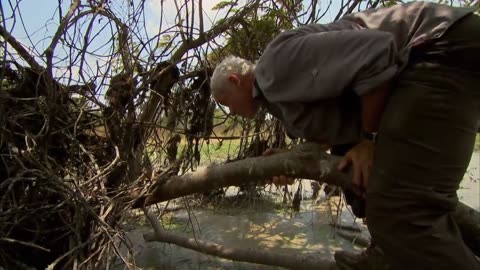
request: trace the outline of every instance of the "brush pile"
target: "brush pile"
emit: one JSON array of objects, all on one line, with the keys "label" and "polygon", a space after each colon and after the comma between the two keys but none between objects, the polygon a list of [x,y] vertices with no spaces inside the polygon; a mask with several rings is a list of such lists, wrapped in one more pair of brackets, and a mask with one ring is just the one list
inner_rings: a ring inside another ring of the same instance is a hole
[{"label": "brush pile", "polygon": [[64,86],[49,78],[44,71],[24,67],[15,62],[0,63],[1,86],[0,91],[0,265],[7,269],[26,269],[30,267],[44,269],[49,266],[53,269],[90,266],[96,268],[106,261],[99,258],[112,254],[113,246],[113,239],[119,232],[115,229],[127,204],[125,189],[109,190],[105,183],[106,175],[116,167],[120,166],[118,149],[104,136],[97,135],[96,127],[100,126],[103,120],[102,112],[88,109],[85,104],[86,92],[93,92],[94,84],[70,86]]}]

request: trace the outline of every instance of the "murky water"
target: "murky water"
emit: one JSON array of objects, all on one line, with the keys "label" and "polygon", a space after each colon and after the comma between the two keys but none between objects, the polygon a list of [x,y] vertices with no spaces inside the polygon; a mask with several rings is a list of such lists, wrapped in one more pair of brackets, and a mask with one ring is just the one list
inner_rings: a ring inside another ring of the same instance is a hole
[{"label": "murky water", "polygon": [[[290,209],[273,209],[271,203],[266,205],[261,202],[253,204],[249,207],[228,209],[224,207],[220,209],[195,211],[190,215],[185,211],[176,213],[171,226],[178,234],[188,237],[195,237],[202,240],[214,242],[229,247],[267,250],[281,254],[313,254],[327,258],[332,258],[335,251],[340,250],[360,250],[349,240],[345,240],[336,234],[336,229],[328,224],[333,220],[339,221],[344,225],[355,225],[362,229],[361,235],[368,238],[368,233],[360,220],[355,223],[352,216],[348,210],[344,208],[339,217],[331,216],[336,213],[334,203],[330,203],[330,209],[327,203],[315,204],[307,200],[302,202],[300,213],[294,215]],[[280,269],[274,267],[238,262],[234,262],[207,255],[165,243],[144,243],[142,234],[151,230],[148,226],[129,231],[128,236],[133,245],[137,266],[143,269],[197,269],[201,270],[212,269]],[[479,153],[475,152],[458,194],[461,201],[480,211],[480,164]],[[309,181],[303,181],[304,185],[303,194],[307,197],[310,192]],[[194,226],[188,225],[191,220]],[[116,270],[124,267],[117,266]]]},{"label": "murky water", "polygon": [[[194,220],[195,227],[187,226],[185,230],[177,228],[177,232],[181,235],[191,237],[195,236],[200,239],[217,243],[228,247],[268,250],[282,254],[313,253],[330,259],[336,251],[341,249],[354,250],[353,245],[348,241],[335,235],[335,229],[328,225],[328,215],[325,209],[316,209],[304,210],[298,214],[292,216],[288,213],[278,213],[258,212],[246,210],[236,210],[233,216],[227,213],[207,211],[196,211],[195,215],[190,217]],[[137,265],[145,269],[278,269],[276,268],[246,263],[234,262],[216,258],[168,244],[160,243],[143,243],[142,233],[149,231],[149,228],[135,230],[129,233],[130,238],[134,240],[135,249],[138,253],[136,260]],[[184,212],[176,215],[176,222],[187,225],[189,218],[188,214]]]}]

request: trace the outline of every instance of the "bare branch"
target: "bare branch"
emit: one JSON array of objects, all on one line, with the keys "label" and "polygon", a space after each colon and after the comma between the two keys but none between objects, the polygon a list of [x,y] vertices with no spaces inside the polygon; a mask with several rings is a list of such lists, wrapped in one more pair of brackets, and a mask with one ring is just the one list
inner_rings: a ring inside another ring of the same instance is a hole
[{"label": "bare branch", "polygon": [[0,35],[4,38],[6,42],[10,44],[18,53],[34,70],[39,71],[43,70],[42,66],[38,64],[30,53],[8,32],[1,25],[0,27]]},{"label": "bare branch", "polygon": [[199,0],[198,4],[199,6],[199,29],[200,35],[203,35],[204,33],[204,29],[203,12],[204,12],[203,7],[203,0]]},{"label": "bare branch", "polygon": [[60,23],[54,36],[50,44],[46,50],[45,49],[44,54],[46,57],[47,66],[47,70],[51,76],[52,72],[52,60],[54,51],[62,34],[65,32],[70,19],[79,6],[80,2],[80,0],[74,0],[71,5],[68,12],[67,13]]},{"label": "bare branch", "polygon": [[234,15],[222,23],[217,25],[210,30],[206,32],[198,38],[194,40],[187,40],[179,47],[171,58],[172,62],[176,62],[180,60],[185,53],[189,50],[200,46],[211,40],[231,27],[250,12],[256,8],[256,4],[252,4],[252,5],[245,7],[239,12]]},{"label": "bare branch", "polygon": [[150,212],[146,211],[146,215],[150,223],[154,229],[154,233],[148,233],[143,236],[147,242],[157,241],[169,243],[197,251],[202,253],[216,256],[231,260],[276,266],[292,269],[307,269],[330,270],[334,270],[338,269],[334,261],[324,259],[317,255],[291,254],[281,254],[264,250],[254,249],[242,249],[230,247],[225,247],[218,244],[197,239],[183,237],[163,230],[160,224],[154,215]]}]

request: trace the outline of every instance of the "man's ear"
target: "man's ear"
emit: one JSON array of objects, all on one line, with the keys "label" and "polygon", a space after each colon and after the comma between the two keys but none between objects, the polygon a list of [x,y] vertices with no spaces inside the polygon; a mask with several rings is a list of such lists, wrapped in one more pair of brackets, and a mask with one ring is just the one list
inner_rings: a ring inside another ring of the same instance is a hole
[{"label": "man's ear", "polygon": [[228,80],[236,86],[238,87],[240,84],[240,79],[237,75],[233,74],[232,74],[228,76]]}]

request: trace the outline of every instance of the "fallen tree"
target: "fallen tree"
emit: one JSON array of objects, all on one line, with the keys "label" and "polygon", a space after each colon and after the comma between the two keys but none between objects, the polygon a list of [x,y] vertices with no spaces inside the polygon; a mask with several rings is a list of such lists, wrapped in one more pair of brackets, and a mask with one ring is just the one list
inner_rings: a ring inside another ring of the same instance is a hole
[{"label": "fallen tree", "polygon": [[[290,150],[270,156],[251,158],[220,165],[214,165],[180,176],[176,176],[166,179],[158,179],[152,186],[148,194],[139,198],[133,205],[138,208],[192,194],[203,192],[222,187],[234,186],[250,182],[257,182],[261,179],[268,179],[276,175],[285,175],[298,178],[311,179],[342,187],[350,187],[352,171],[340,172],[336,170],[340,158],[326,153],[323,145],[312,143],[304,143]],[[478,257],[480,254],[480,213],[460,202],[459,201],[454,217],[468,246]]]},{"label": "fallen tree", "polygon": [[335,169],[340,159],[325,152],[325,147],[319,144],[311,143],[305,143],[287,151],[266,157],[260,157],[250,158],[220,165],[212,165],[206,168],[202,168],[192,173],[188,173],[181,176],[176,176],[165,179],[163,178],[157,179],[150,189],[147,195],[140,197],[133,205],[134,208],[138,208],[184,196],[207,191],[223,187],[243,185],[248,182],[266,182],[261,179],[268,179],[276,175],[283,175],[306,179],[319,180],[337,186],[346,187],[350,185],[349,177],[348,173],[339,172]]}]

